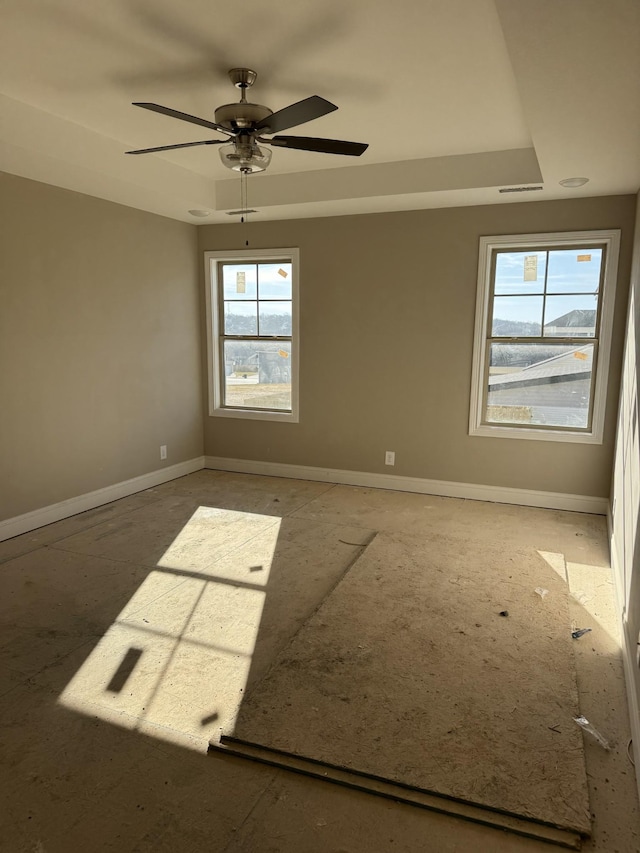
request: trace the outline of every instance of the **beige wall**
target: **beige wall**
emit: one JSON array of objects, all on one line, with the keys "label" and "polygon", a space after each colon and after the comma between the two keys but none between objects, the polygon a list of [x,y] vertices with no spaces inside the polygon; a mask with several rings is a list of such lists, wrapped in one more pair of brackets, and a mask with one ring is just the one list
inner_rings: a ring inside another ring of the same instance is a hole
[{"label": "beige wall", "polygon": [[[191,458],[202,455],[201,358],[196,227],[6,174],[0,177],[0,519],[11,517]],[[159,444],[168,445],[168,462],[160,463]]]},{"label": "beige wall", "polygon": [[[634,196],[291,221],[201,227],[198,252],[195,227],[17,177],[0,174],[0,519],[11,517],[201,455],[204,340],[202,252],[209,249],[258,248],[301,247],[301,419],[299,425],[204,418],[206,454],[599,496],[608,494],[634,217]],[[612,227],[624,229],[609,394],[610,412],[603,447],[475,438],[467,436],[478,239],[479,235]],[[395,469],[382,464],[386,449],[397,451]],[[159,462],[159,444],[169,446],[167,463]]]},{"label": "beige wall", "polygon": [[[604,497],[609,494],[616,411],[633,234],[635,197],[622,196],[563,201],[539,202],[292,221],[204,226],[199,229],[200,265],[204,250],[244,248],[247,238],[252,248],[299,247],[301,254],[301,371],[300,424],[288,424],[205,417],[205,454],[215,456],[259,460]],[[599,228],[622,228],[622,243],[608,400],[609,410],[603,446],[469,437],[468,424],[479,236]],[[385,449],[396,451],[396,468],[383,466]]]}]

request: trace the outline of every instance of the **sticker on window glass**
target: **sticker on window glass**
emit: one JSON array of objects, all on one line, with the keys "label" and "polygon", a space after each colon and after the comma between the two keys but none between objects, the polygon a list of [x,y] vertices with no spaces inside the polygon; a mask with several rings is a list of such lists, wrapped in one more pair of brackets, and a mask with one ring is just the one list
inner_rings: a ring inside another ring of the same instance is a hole
[{"label": "sticker on window glass", "polygon": [[524,281],[537,281],[538,275],[537,271],[538,259],[537,255],[531,255],[529,256],[525,256],[524,261]]},{"label": "sticker on window glass", "polygon": [[283,269],[281,267],[278,271],[278,273],[281,277],[286,278],[288,277],[288,273]]},{"label": "sticker on window glass", "polygon": [[577,256],[577,261],[580,262],[590,262],[592,258],[591,254],[583,254]]},{"label": "sticker on window glass", "polygon": [[238,271],[236,274],[236,292],[243,294],[246,292],[246,273],[243,271]]},{"label": "sticker on window glass", "polygon": [[279,355],[284,358],[288,358],[289,357],[289,353],[288,352],[281,349],[277,351]]},{"label": "sticker on window glass", "polygon": [[574,357],[581,360],[587,360],[589,356],[585,353],[581,351],[577,351],[575,352],[574,353]]}]

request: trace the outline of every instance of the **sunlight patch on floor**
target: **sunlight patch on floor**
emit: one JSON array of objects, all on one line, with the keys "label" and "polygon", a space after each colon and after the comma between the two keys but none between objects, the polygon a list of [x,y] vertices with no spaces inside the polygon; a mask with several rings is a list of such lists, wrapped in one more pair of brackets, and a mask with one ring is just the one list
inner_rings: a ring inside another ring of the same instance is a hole
[{"label": "sunlight patch on floor", "polygon": [[538,550],[537,552],[558,575],[564,582],[568,582],[566,567],[566,562],[563,554]]},{"label": "sunlight patch on floor", "polygon": [[[613,580],[611,569],[606,566],[598,566],[567,562],[563,554],[538,550],[538,553],[569,587],[570,599],[572,606],[572,616],[571,631],[589,628],[593,630],[596,626],[605,636],[603,640],[607,645],[607,650],[614,654],[620,651],[621,639],[611,633],[611,615],[602,609],[602,601],[608,601],[612,593]],[[604,587],[605,593],[599,593]]]},{"label": "sunlight patch on floor", "polygon": [[142,583],[63,692],[59,701],[68,708],[135,730],[205,752],[210,739],[220,733],[232,731],[243,696],[262,615],[268,581],[280,529],[280,520],[269,516],[199,507]]},{"label": "sunlight patch on floor", "polygon": [[[200,506],[178,534],[158,562],[157,566],[174,570],[193,571],[266,585],[273,552],[268,550],[273,539],[262,540],[261,535],[273,527],[276,539],[281,521],[278,517]],[[255,565],[262,565],[260,558],[269,562],[262,572],[248,571],[251,567],[240,561],[232,560],[226,563],[224,572],[219,571],[219,564],[224,557],[233,553],[254,538],[258,538],[267,548],[256,556]]]}]

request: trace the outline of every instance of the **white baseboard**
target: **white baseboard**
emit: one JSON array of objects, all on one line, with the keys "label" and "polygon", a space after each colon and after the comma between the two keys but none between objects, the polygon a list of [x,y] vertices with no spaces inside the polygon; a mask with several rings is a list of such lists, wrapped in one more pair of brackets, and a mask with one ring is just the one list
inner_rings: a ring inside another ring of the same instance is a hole
[{"label": "white baseboard", "polygon": [[623,573],[617,559],[618,550],[613,531],[613,519],[610,505],[607,516],[611,561],[614,583],[615,605],[620,627],[625,683],[628,702],[631,736],[633,745],[633,753],[638,794],[640,800],[640,671],[637,664],[637,637],[635,641],[630,635],[626,621],[625,592],[622,586]]},{"label": "white baseboard", "polygon": [[207,456],[196,458],[161,469],[12,518],[0,522],[0,541],[10,538],[185,475],[204,468],[243,473],[247,473],[418,493],[519,505],[575,511],[596,514],[607,514],[608,501],[604,498],[425,479],[412,477],[277,463]]},{"label": "white baseboard", "polygon": [[596,497],[493,486],[424,479],[412,477],[278,463],[205,456],[205,468],[241,473],[257,474],[401,491],[536,507],[567,510],[602,515],[607,513],[608,499]]},{"label": "white baseboard", "polygon": [[[635,767],[640,768],[640,682],[638,666],[636,662],[637,648],[637,642],[629,635],[626,622],[622,622],[622,650],[624,666],[625,682],[629,708],[631,734]],[[636,778],[639,800],[640,798],[640,772],[636,769]]]},{"label": "white baseboard", "polygon": [[0,522],[0,541],[10,538],[71,516],[161,484],[204,468],[204,457],[198,457],[161,469],[38,509]]}]

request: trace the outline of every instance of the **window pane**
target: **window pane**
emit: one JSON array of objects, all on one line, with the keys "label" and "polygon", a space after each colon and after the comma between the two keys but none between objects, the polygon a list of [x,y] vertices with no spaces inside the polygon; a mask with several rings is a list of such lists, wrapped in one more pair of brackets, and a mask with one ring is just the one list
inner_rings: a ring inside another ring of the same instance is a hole
[{"label": "window pane", "polygon": [[243,299],[254,300],[257,298],[257,268],[256,264],[223,264],[223,293],[224,299],[243,300]]},{"label": "window pane", "polygon": [[284,263],[266,264],[260,264],[258,269],[259,297],[261,300],[268,299],[292,299],[292,263]]},{"label": "window pane", "polygon": [[547,286],[547,293],[595,293],[599,290],[600,272],[603,252],[601,248],[581,248],[569,250],[554,250],[549,252],[549,268]]},{"label": "window pane", "polygon": [[259,335],[275,335],[290,336],[292,332],[292,302],[282,302],[268,301],[260,303],[259,326]]},{"label": "window pane", "polygon": [[490,345],[490,360],[487,403],[484,420],[489,423],[525,425],[542,425],[567,428],[588,428],[594,344],[579,346],[563,344],[523,344],[495,343]]},{"label": "window pane", "polygon": [[544,337],[594,337],[595,333],[597,310],[597,295],[582,295],[580,296],[548,296],[546,301],[545,312]]},{"label": "window pane", "polygon": [[232,335],[257,335],[257,302],[232,302],[226,301],[224,304],[224,333]]},{"label": "window pane", "polygon": [[224,356],[225,366],[224,375],[223,404],[227,407],[291,411],[291,342],[274,343],[259,341],[224,341]]},{"label": "window pane", "polygon": [[540,294],[544,291],[546,256],[547,252],[534,250],[521,252],[500,252],[496,254],[495,295],[516,294]]},{"label": "window pane", "polygon": [[540,337],[542,326],[543,296],[537,296],[502,296],[494,298],[492,329],[492,337]]}]

